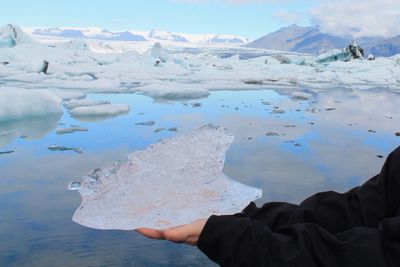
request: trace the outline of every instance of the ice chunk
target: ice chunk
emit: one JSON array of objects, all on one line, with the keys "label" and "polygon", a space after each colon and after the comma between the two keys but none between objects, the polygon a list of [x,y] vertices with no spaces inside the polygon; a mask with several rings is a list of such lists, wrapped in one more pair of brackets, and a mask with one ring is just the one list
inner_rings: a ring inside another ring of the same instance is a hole
[{"label": "ice chunk", "polygon": [[78,126],[72,126],[68,128],[60,128],[56,130],[56,133],[59,135],[71,133],[77,132],[88,131],[88,130],[89,129]]},{"label": "ice chunk", "polygon": [[59,114],[63,112],[60,106],[61,102],[60,98],[54,95],[50,91],[44,90],[31,90],[12,88],[4,87],[6,88],[0,88],[0,121],[22,118],[26,116],[42,116],[50,114]]},{"label": "ice chunk", "polygon": [[73,221],[88,227],[99,229],[118,229],[129,230],[141,227],[148,227],[160,229],[187,223],[199,218],[206,218],[213,214],[232,214],[240,211],[251,201],[261,197],[262,190],[244,185],[229,178],[222,172],[225,159],[225,154],[234,138],[228,131],[220,127],[209,125],[187,134],[183,134],[157,144],[152,145],[145,150],[132,153],[126,163],[111,163],[83,177],[82,187],[78,190],[82,197],[82,203],[73,216]]},{"label": "ice chunk", "polygon": [[12,24],[8,24],[0,28],[0,48],[8,47],[12,47],[20,43],[24,42],[28,43],[32,42],[31,38],[21,30],[21,28],[17,26]]},{"label": "ice chunk", "polygon": [[140,126],[151,126],[155,125],[155,122],[153,121],[146,121],[148,122],[143,122],[135,123],[135,125]]},{"label": "ice chunk", "polygon": [[83,149],[78,147],[70,147],[54,145],[52,145],[48,147],[49,150],[54,151],[73,151],[77,153],[82,153],[83,151]]},{"label": "ice chunk", "polygon": [[71,191],[75,190],[79,190],[81,187],[81,182],[71,182],[68,186],[68,190],[72,190]]},{"label": "ice chunk", "polygon": [[109,101],[101,100],[80,99],[72,99],[69,101],[64,103],[65,108],[69,109],[73,109],[77,107],[92,106],[108,104],[110,104],[110,102]]},{"label": "ice chunk", "polygon": [[163,48],[159,42],[156,42],[152,48],[151,51],[151,56],[157,60],[156,63],[157,66],[160,62],[157,63],[157,61],[165,62],[167,61],[169,57],[167,51]]},{"label": "ice chunk", "polygon": [[10,151],[0,151],[0,155],[6,154],[10,154],[16,152],[12,150],[8,150]]},{"label": "ice chunk", "polygon": [[113,116],[125,113],[128,113],[130,109],[128,105],[120,104],[103,104],[105,105],[100,105],[84,107],[77,107],[69,111],[72,116],[84,117],[99,116]]},{"label": "ice chunk", "polygon": [[355,41],[353,41],[352,44],[348,45],[345,49],[332,49],[334,50],[328,52],[321,55],[317,58],[317,63],[327,63],[337,61],[348,61],[351,59],[363,59],[364,54],[364,50],[360,47],[359,47]]},{"label": "ice chunk", "polygon": [[296,91],[291,94],[292,98],[297,99],[306,100],[310,98],[311,96],[312,98],[312,94],[311,94],[304,92],[300,92]]}]

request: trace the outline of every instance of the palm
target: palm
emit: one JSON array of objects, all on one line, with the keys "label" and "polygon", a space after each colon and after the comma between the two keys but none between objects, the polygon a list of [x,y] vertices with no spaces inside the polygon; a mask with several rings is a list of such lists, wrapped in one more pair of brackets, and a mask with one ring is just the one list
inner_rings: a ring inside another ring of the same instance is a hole
[{"label": "palm", "polygon": [[170,228],[163,230],[159,230],[148,228],[140,228],[136,230],[140,233],[149,238],[156,239],[163,239],[178,243],[185,243],[191,245],[197,245],[197,242],[207,220],[208,219],[199,219],[191,223],[175,227]]}]

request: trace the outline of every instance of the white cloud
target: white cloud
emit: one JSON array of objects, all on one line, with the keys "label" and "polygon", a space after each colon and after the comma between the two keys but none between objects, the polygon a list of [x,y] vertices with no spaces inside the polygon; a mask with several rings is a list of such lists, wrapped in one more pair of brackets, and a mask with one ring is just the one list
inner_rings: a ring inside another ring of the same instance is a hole
[{"label": "white cloud", "polygon": [[320,27],[323,32],[339,35],[350,35],[354,37],[367,36],[383,36],[385,37],[399,35],[400,31],[398,25],[400,25],[400,0],[365,0],[361,2],[357,1],[341,0],[332,1],[326,0],[320,2],[320,4],[309,11],[312,18],[312,22]]},{"label": "white cloud", "polygon": [[278,11],[274,13],[273,16],[277,18],[283,22],[289,24],[298,24],[301,19],[301,15],[295,12],[282,11]]}]

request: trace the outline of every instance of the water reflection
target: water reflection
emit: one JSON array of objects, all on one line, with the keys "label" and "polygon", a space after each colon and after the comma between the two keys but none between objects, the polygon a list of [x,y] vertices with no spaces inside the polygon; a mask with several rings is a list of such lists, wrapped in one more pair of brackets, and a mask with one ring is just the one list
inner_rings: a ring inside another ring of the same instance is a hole
[{"label": "water reflection", "polygon": [[[78,122],[67,114],[42,120],[27,120],[1,125],[1,129],[13,132],[0,137],[1,151],[14,149],[15,153],[0,155],[0,266],[208,266],[213,264],[195,248],[164,242],[149,240],[132,231],[102,231],[85,228],[72,222],[71,217],[80,202],[79,193],[66,190],[70,181],[80,181],[80,177],[90,171],[111,161],[126,160],[126,155],[134,150],[143,149],[150,144],[183,132],[190,131],[204,124],[212,123],[224,126],[235,134],[235,141],[227,153],[224,171],[227,175],[249,185],[263,188],[263,198],[257,201],[259,205],[266,201],[281,201],[298,202],[317,191],[328,190],[344,191],[359,184],[379,171],[387,153],[400,144],[400,138],[393,135],[400,130],[400,114],[396,105],[399,101],[399,95],[385,90],[360,91],[342,90],[322,92],[305,101],[294,100],[289,97],[270,90],[263,91],[213,92],[208,98],[196,100],[197,105],[191,105],[192,101],[162,103],[145,96],[101,94],[87,96],[92,99],[105,99],[115,103],[128,104],[131,108],[130,114],[99,122]],[[67,126],[77,124],[89,130],[66,135],[56,135],[57,121]],[[81,155],[72,151],[51,151],[46,148],[54,144],[64,146],[85,148]],[[135,123],[154,121],[154,125],[135,125]],[[157,129],[177,128],[177,132]],[[24,135],[29,139],[16,138]],[[285,112],[273,112],[280,109]]]},{"label": "water reflection", "polygon": [[57,127],[57,123],[60,119],[62,115],[58,114],[53,114],[53,115],[33,117],[25,118],[16,120],[4,121],[0,121],[0,132],[4,134],[0,134],[0,148],[12,142],[16,138],[21,137],[30,140],[42,139],[45,135],[53,130]]}]

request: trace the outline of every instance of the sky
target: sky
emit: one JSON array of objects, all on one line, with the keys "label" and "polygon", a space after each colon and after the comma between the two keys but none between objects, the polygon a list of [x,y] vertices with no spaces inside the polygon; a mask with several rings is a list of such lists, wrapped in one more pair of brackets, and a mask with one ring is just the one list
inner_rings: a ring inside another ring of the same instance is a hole
[{"label": "sky", "polygon": [[367,36],[392,36],[400,34],[400,0],[367,0],[361,1],[335,0],[171,0],[28,0],[3,1],[0,24],[14,23],[23,27],[99,27],[111,30],[125,30],[129,29],[142,30],[160,29],[174,32],[189,33],[209,33],[232,34],[254,39],[291,24],[297,24],[302,26],[319,25],[322,31],[338,35]]}]

